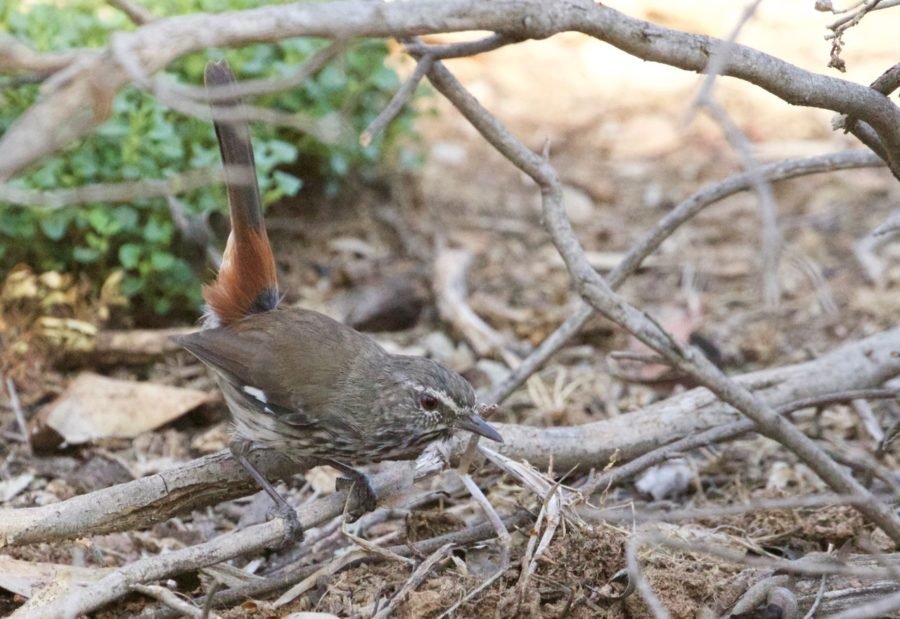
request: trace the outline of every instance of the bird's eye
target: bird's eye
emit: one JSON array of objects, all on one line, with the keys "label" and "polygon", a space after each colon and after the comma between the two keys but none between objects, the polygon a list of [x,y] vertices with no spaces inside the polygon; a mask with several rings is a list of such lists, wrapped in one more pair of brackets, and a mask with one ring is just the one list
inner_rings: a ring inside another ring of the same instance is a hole
[{"label": "bird's eye", "polygon": [[433,394],[427,393],[421,393],[418,397],[419,404],[421,408],[427,411],[433,411],[437,409],[439,404],[438,400]]}]

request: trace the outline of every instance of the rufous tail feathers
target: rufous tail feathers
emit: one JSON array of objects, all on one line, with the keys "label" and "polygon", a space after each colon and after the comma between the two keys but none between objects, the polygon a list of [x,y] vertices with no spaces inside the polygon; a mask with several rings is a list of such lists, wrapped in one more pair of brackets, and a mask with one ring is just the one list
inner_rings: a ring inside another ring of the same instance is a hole
[{"label": "rufous tail feathers", "polygon": [[[231,230],[216,281],[203,288],[203,296],[207,304],[211,321],[217,325],[227,325],[253,313],[274,309],[278,302],[278,292],[274,258],[263,218],[260,196],[255,174],[255,164],[247,121],[213,120],[225,169],[225,178],[230,212]],[[226,62],[209,62],[204,72],[207,88],[235,84],[235,77]],[[210,104],[214,114],[218,110],[236,109],[242,102],[237,98],[222,101],[216,100]]]}]

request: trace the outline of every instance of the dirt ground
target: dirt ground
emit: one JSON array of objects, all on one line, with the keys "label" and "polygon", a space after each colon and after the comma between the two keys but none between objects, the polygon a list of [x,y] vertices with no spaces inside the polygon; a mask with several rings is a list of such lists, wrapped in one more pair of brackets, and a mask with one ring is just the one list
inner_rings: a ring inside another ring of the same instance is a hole
[{"label": "dirt ground", "polygon": [[[484,141],[448,103],[435,96],[421,102],[437,111],[419,122],[427,163],[417,172],[386,177],[381,187],[362,186],[337,203],[298,201],[273,208],[269,224],[287,300],[343,317],[367,295],[401,286],[414,326],[377,337],[397,350],[429,353],[465,374],[478,388],[488,388],[503,366],[500,359],[482,359],[439,319],[430,286],[434,256],[443,245],[466,250],[475,258],[467,279],[471,307],[520,351],[537,344],[574,310],[578,299],[540,221],[540,201],[535,186]],[[762,295],[760,216],[755,195],[745,192],[712,206],[666,241],[651,264],[629,280],[621,293],[675,332],[702,342],[730,375],[804,361],[852,340],[895,326],[900,300],[900,245],[876,248],[879,272],[867,271],[858,254],[859,244],[897,208],[900,187],[884,168],[810,176],[774,185],[785,252],[780,264],[781,304],[767,308]],[[549,139],[553,162],[565,185],[568,212],[581,242],[608,269],[642,234],[691,192],[741,170],[740,158],[714,123],[702,114],[687,117],[699,76],[640,61],[580,35],[564,35],[447,63],[472,93],[535,151]],[[458,607],[457,617],[647,617],[649,612],[638,594],[616,599],[624,587],[625,549],[633,524],[585,518],[562,525],[526,581],[520,581],[527,545],[541,533],[530,524],[512,531],[510,568],[480,595]],[[221,401],[214,401],[135,441],[112,440],[33,458],[8,440],[0,480],[33,474],[28,486],[4,501],[9,507],[40,505],[170,467],[226,446],[228,421]],[[597,319],[498,410],[495,420],[534,425],[577,425],[625,413],[690,386],[645,372],[629,381],[607,355],[633,346],[626,335],[601,319]],[[708,508],[824,492],[822,482],[780,446],[762,438],[747,438],[685,455],[691,483],[658,501],[630,483],[587,499],[596,506],[634,510]],[[672,523],[678,537],[745,550],[754,556],[794,558],[815,552],[861,547],[860,538],[885,551],[888,543],[848,507],[830,506],[763,510]],[[263,500],[237,500],[143,531],[107,535],[69,544],[4,549],[13,558],[113,567],[162,550],[183,547],[265,518]],[[715,90],[762,163],[859,147],[854,138],[832,131],[830,113],[788,105],[754,87],[722,78]],[[717,616],[727,611],[762,571],[704,553],[647,546],[638,553],[645,577],[673,617]],[[319,580],[303,595],[277,611],[267,601],[249,600],[219,612],[224,617],[269,617],[304,611],[368,617],[409,579],[408,565],[381,560],[359,564]],[[446,494],[365,518],[359,534],[384,545],[425,539],[479,524],[484,517],[459,484],[444,476],[421,485],[417,498],[439,489]],[[827,73],[829,45],[823,39],[828,16],[814,13],[810,3],[763,3],[738,40],[811,70]],[[494,539],[455,549],[396,610],[394,617],[438,617],[497,570],[502,549]],[[611,3],[628,14],[674,28],[725,37],[738,15],[737,3],[643,1]],[[890,44],[900,24],[900,12],[887,10],[846,36],[847,79],[868,83],[896,61]],[[838,405],[794,417],[801,428],[826,443],[869,455],[876,447],[849,406]],[[316,565],[347,545],[335,521],[310,534],[304,552],[280,551],[235,562],[262,576],[288,563]],[[216,392],[208,376],[180,353],[141,367],[115,364],[101,369],[112,376],[147,379]],[[524,507],[538,514],[542,503],[513,480],[485,464],[475,477],[501,515]],[[48,372],[38,363],[19,385],[29,411],[60,391],[79,369]],[[299,505],[333,489],[334,474],[320,469],[283,487]],[[135,615],[156,605],[136,594],[99,617]],[[206,573],[176,583],[188,595],[202,595],[212,581]],[[892,402],[871,404],[884,428],[900,411]],[[0,593],[0,615],[13,610],[23,599]],[[15,428],[11,409],[0,402],[2,428]],[[796,587],[814,592],[819,579],[806,579]],[[887,452],[881,464],[895,470],[896,456]],[[564,480],[575,488],[586,478],[579,473]],[[472,34],[432,39],[456,42]]]}]

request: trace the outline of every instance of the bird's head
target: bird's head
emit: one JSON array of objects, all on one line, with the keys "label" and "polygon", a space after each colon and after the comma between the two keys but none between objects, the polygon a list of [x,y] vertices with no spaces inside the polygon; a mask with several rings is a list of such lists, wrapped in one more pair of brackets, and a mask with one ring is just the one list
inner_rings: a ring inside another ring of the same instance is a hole
[{"label": "bird's head", "polygon": [[503,442],[502,436],[478,414],[483,409],[477,405],[475,391],[466,379],[436,361],[421,357],[395,356],[392,375],[397,379],[395,383],[400,390],[400,397],[394,405],[400,407],[409,424],[429,434],[448,434],[455,430],[466,430],[498,442]]}]

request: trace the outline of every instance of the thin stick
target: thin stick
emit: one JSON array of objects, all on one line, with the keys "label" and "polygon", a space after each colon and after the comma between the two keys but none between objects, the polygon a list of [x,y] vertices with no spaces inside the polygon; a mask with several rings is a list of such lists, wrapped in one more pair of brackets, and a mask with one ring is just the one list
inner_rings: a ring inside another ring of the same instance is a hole
[{"label": "thin stick", "polygon": [[[204,609],[198,608],[180,597],[170,589],[156,585],[146,585],[136,584],[131,587],[133,590],[153,598],[185,616],[200,619],[204,617],[205,613]],[[214,619],[218,619],[219,615],[214,614],[207,615]]]},{"label": "thin stick", "polygon": [[110,5],[120,10],[134,23],[139,26],[153,21],[156,17],[153,13],[133,0],[107,0]]},{"label": "thin stick", "polygon": [[209,87],[201,87],[180,83],[163,84],[162,82],[155,82],[154,91],[158,88],[166,89],[175,95],[206,103],[282,92],[301,85],[314,76],[333,59],[349,48],[349,41],[339,38],[309,56],[301,65],[291,72],[281,77],[262,79],[251,79]]},{"label": "thin stick", "polygon": [[[653,450],[592,480],[580,490],[587,496],[605,488],[621,483],[647,469],[666,460],[676,453],[689,451],[703,446],[736,438],[754,429],[756,425],[750,420],[744,419],[739,421],[710,429],[699,433],[693,434]],[[881,389],[866,389],[840,392],[802,399],[776,408],[777,412],[782,415],[805,408],[818,407],[855,400],[872,399],[891,399],[900,396],[897,391]]]},{"label": "thin stick", "polygon": [[644,344],[663,355],[672,366],[696,380],[721,399],[754,421],[760,433],[780,443],[795,454],[836,492],[868,497],[871,501],[855,506],[863,515],[885,531],[895,544],[900,545],[900,517],[888,506],[878,500],[848,472],[839,466],[812,440],[781,417],[768,405],[743,386],[732,380],[697,350],[677,344],[672,336],[613,291],[606,280],[591,266],[569,220],[563,204],[562,184],[558,174],[546,158],[531,151],[473,97],[440,62],[435,62],[429,74],[430,82],[448,98],[477,131],[514,165],[532,178],[540,188],[543,206],[543,222],[550,237],[564,261],[577,290],[597,311],[631,333]]},{"label": "thin stick", "polygon": [[464,338],[477,355],[482,357],[495,354],[501,358],[511,367],[516,367],[521,360],[511,350],[512,346],[505,336],[488,324],[472,309],[467,300],[468,290],[466,279],[474,256],[466,250],[443,247],[438,250],[433,269],[433,289],[437,302],[438,311],[442,319],[450,323]]},{"label": "thin stick", "polygon": [[629,579],[629,583],[638,591],[656,619],[669,619],[670,615],[661,602],[643,575],[638,557],[638,552],[642,543],[640,534],[635,533],[628,540],[626,544],[626,563]]},{"label": "thin stick", "polygon": [[[16,205],[49,209],[58,209],[68,206],[88,202],[131,202],[136,200],[187,193],[199,188],[220,183],[224,180],[226,170],[222,168],[209,168],[188,171],[166,179],[147,179],[117,183],[106,183],[90,184],[72,188],[45,191],[24,189],[6,184],[0,184],[0,201]],[[245,169],[238,167],[227,171],[238,175],[238,179],[243,178],[250,182],[250,177]]]},{"label": "thin stick", "polygon": [[22,441],[26,447],[26,451],[29,455],[33,453],[33,447],[31,441],[31,437],[21,403],[14,382],[11,377],[6,377],[5,382],[10,401],[11,407],[14,413]]},{"label": "thin stick", "polygon": [[418,56],[423,55],[429,55],[434,59],[445,59],[472,56],[491,51],[507,45],[517,43],[520,39],[504,34],[494,34],[479,40],[445,45],[427,45],[411,39],[402,40],[408,53]]},{"label": "thin stick", "polygon": [[764,297],[767,305],[774,308],[780,300],[780,285],[778,277],[778,269],[783,243],[777,217],[778,207],[772,186],[759,172],[760,167],[752,153],[749,141],[744,134],[731,119],[723,107],[714,100],[710,99],[704,102],[704,107],[723,129],[728,140],[739,154],[744,168],[751,176],[754,190],[758,198],[758,203],[762,224],[762,246],[761,250],[763,266]]},{"label": "thin stick", "polygon": [[886,221],[881,224],[872,232],[872,236],[877,237],[886,236],[890,235],[891,236],[900,232],[900,211],[896,211],[890,215]]},{"label": "thin stick", "polygon": [[377,544],[356,535],[349,530],[345,511],[344,518],[341,524],[341,533],[349,540],[366,552],[375,554],[386,560],[400,563],[412,567],[416,563],[411,559],[400,555],[386,548],[377,545]]},{"label": "thin stick", "polygon": [[548,516],[548,522],[544,533],[541,537],[539,545],[537,535],[531,535],[521,562],[522,566],[519,580],[516,586],[520,604],[524,601],[528,582],[536,567],[537,560],[542,556],[553,537],[561,519],[561,509],[560,502],[556,496],[560,485],[556,484],[542,502],[542,506],[534,526],[535,531],[540,531],[545,515]]},{"label": "thin stick", "polygon": [[831,615],[829,619],[876,619],[891,616],[898,609],[900,609],[900,593],[893,593],[874,601],[863,604],[859,604],[841,612]]},{"label": "thin stick", "polygon": [[502,520],[494,509],[490,502],[485,496],[481,490],[468,474],[458,474],[458,476],[476,502],[478,503],[486,517],[493,527],[503,550],[504,563],[508,562],[511,541],[511,537]]},{"label": "thin stick", "polygon": [[201,619],[205,619],[211,616],[215,616],[212,612],[213,604],[216,595],[222,587],[222,582],[217,579],[214,580],[207,593],[203,602],[203,606]]},{"label": "thin stick", "polygon": [[884,433],[868,401],[864,398],[860,398],[852,400],[851,405],[857,414],[862,422],[865,429],[876,444],[881,442],[884,437]]},{"label": "thin stick", "polygon": [[745,7],[740,16],[726,37],[717,44],[704,71],[706,75],[697,94],[689,106],[684,120],[685,124],[690,123],[696,113],[710,98],[716,79],[725,69],[731,56],[734,45],[741,30],[754,14],[761,0],[756,0]]},{"label": "thin stick", "polygon": [[396,116],[413,95],[416,88],[430,68],[434,57],[430,55],[424,55],[418,61],[412,74],[406,79],[387,105],[360,135],[359,142],[361,146],[366,147],[370,145],[375,136],[383,130]]},{"label": "thin stick", "polygon": [[444,560],[449,555],[453,545],[449,543],[442,546],[435,551],[416,568],[408,579],[397,593],[391,598],[386,606],[378,611],[373,617],[373,619],[387,619],[398,606],[403,603],[411,592],[418,588],[436,565]]},{"label": "thin stick", "polygon": [[453,615],[459,608],[479,595],[483,591],[488,588],[501,577],[502,577],[509,567],[508,565],[502,565],[494,574],[445,611],[438,616],[438,619],[444,619]]},{"label": "thin stick", "polygon": [[755,0],[747,5],[726,39],[716,47],[706,69],[707,76],[688,111],[688,122],[697,109],[705,109],[723,129],[728,140],[739,154],[745,170],[751,173],[754,190],[758,197],[759,209],[761,214],[763,245],[762,249],[764,290],[766,305],[776,306],[780,296],[780,287],[778,277],[778,267],[782,243],[781,235],[777,221],[777,206],[771,186],[759,173],[759,166],[752,154],[749,142],[724,109],[713,97],[713,89],[717,76],[724,71],[733,53],[735,42],[741,30],[751,18],[762,0]]}]

